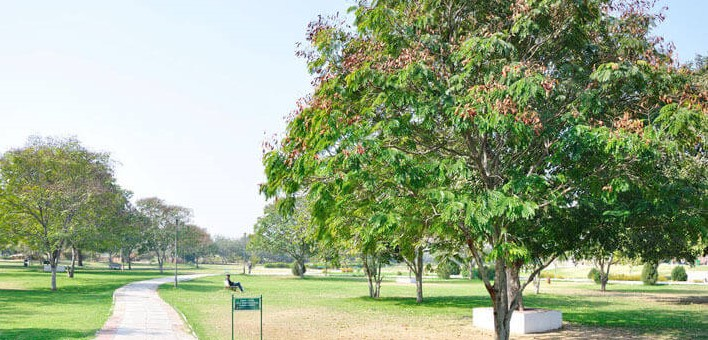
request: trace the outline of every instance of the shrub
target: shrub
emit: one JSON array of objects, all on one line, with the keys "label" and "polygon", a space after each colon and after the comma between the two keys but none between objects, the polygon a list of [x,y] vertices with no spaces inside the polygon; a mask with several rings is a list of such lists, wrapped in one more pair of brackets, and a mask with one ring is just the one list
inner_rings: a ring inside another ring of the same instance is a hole
[{"label": "shrub", "polygon": [[460,268],[458,264],[450,260],[439,263],[436,269],[436,272],[439,278],[444,279],[449,279],[451,275],[460,275]]},{"label": "shrub", "polygon": [[340,268],[341,272],[344,273],[351,273],[353,272],[353,268],[349,267],[344,267]]},{"label": "shrub", "polygon": [[304,266],[301,267],[297,262],[298,261],[296,261],[292,263],[292,265],[291,270],[293,275],[296,276],[300,276],[304,275],[306,271],[306,267]]},{"label": "shrub", "polygon": [[470,276],[469,270],[467,266],[463,266],[465,267],[461,268],[460,275],[464,278],[469,278]]},{"label": "shrub", "polygon": [[652,285],[656,284],[656,283],[659,278],[658,271],[657,269],[658,265],[650,262],[644,263],[643,269],[641,274],[641,278],[642,282],[646,285]]},{"label": "shrub", "polygon": [[[486,269],[488,275],[488,279],[490,280],[494,280],[495,272],[494,268],[491,268],[487,266],[483,267]],[[473,270],[473,278],[480,279],[481,281],[482,277],[483,276],[481,276],[478,268],[476,266]]]},{"label": "shrub", "polygon": [[454,275],[459,274],[460,270],[458,265],[455,263],[451,261],[445,261],[440,263],[439,263],[436,269],[437,276],[442,279],[449,279],[451,275]]},{"label": "shrub", "polygon": [[674,281],[687,281],[688,277],[686,272],[683,266],[677,266],[675,267],[674,267],[671,273],[671,279]]},{"label": "shrub", "polygon": [[439,266],[436,271],[438,278],[443,279],[449,279],[450,277],[450,273],[447,268],[444,267],[446,266]]},{"label": "shrub", "polygon": [[266,263],[263,265],[265,269],[266,268],[290,268],[291,266],[291,264],[282,262],[272,262],[270,263]]},{"label": "shrub", "polygon": [[587,277],[592,280],[597,284],[601,284],[601,275],[600,271],[596,268],[592,268],[588,273]]}]

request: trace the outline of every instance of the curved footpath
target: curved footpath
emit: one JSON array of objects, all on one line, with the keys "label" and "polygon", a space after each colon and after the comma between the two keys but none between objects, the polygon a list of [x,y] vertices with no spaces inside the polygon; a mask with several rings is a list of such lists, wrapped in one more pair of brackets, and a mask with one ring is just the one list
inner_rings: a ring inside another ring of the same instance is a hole
[{"label": "curved footpath", "polygon": [[[157,289],[159,285],[174,281],[174,277],[165,277],[131,283],[118,289],[114,293],[114,301],[112,314],[97,335],[97,340],[158,339],[179,339],[190,340],[197,339],[177,312],[169,305],[161,299],[157,293]],[[210,275],[204,274],[178,276],[180,282]]]}]

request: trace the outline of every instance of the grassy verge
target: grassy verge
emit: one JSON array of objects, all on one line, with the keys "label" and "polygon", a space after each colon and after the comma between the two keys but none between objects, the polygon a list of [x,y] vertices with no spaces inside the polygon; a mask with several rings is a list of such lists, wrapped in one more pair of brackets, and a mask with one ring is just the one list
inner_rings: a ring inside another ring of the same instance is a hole
[{"label": "grassy verge", "polygon": [[[433,280],[424,285],[425,301],[421,306],[415,303],[415,286],[386,282],[382,289],[382,298],[376,300],[368,299],[366,282],[358,278],[328,277],[310,277],[303,280],[285,276],[239,276],[235,278],[241,281],[247,291],[242,296],[264,296],[264,338],[379,338],[383,335],[400,338],[469,338],[473,335],[488,336],[471,327],[471,308],[491,305],[486,292],[479,281],[454,280]],[[699,338],[708,328],[708,311],[705,307],[708,286],[660,286],[656,287],[611,285],[609,293],[599,293],[594,285],[555,282],[550,285],[543,284],[540,295],[535,295],[529,290],[525,297],[527,307],[558,309],[562,311],[566,322],[583,327],[605,327],[632,335],[661,335],[673,338]],[[163,285],[160,295],[184,314],[199,336],[204,339],[229,338],[231,330],[230,292],[222,289],[222,277],[210,277],[184,283],[177,289]],[[254,338],[258,333],[258,312],[236,312],[236,338]]]},{"label": "grassy verge", "polygon": [[[86,339],[93,338],[96,332],[108,318],[112,304],[112,295],[114,290],[130,282],[152,278],[160,276],[159,271],[152,269],[143,269],[123,272],[104,269],[78,269],[74,279],[68,279],[65,273],[57,273],[58,290],[53,293],[50,289],[50,274],[42,272],[42,267],[38,265],[28,268],[22,267],[21,262],[0,262],[0,339]],[[106,268],[105,264],[93,268]]]}]

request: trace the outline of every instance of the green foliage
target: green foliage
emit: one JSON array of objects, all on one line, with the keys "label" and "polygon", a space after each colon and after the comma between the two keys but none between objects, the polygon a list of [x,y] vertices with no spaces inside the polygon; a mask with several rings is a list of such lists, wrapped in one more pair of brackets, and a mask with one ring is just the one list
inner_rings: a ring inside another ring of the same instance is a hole
[{"label": "green foliage", "polygon": [[442,279],[449,279],[451,275],[460,275],[460,268],[458,264],[450,260],[439,263],[436,269],[437,276]]},{"label": "green foliage", "polygon": [[[303,100],[289,121],[285,137],[266,150],[264,158],[267,180],[261,189],[268,197],[280,197],[283,206],[293,208],[292,199],[305,193],[313,200],[310,210],[318,229],[315,235],[369,255],[380,255],[391,249],[406,260],[426,245],[424,240],[435,239],[448,244],[450,250],[466,246],[479,262],[494,260],[497,271],[529,265],[542,266],[544,261],[589,243],[611,253],[629,248],[638,250],[631,257],[654,258],[682,252],[696,243],[706,224],[702,206],[706,192],[700,153],[691,173],[698,181],[668,173],[684,167],[677,165],[703,138],[700,116],[705,112],[705,98],[692,85],[691,72],[676,72],[668,56],[646,36],[656,19],[642,3],[605,12],[606,1],[487,1],[452,1],[442,6],[435,0],[359,2],[354,8],[355,30],[323,19],[310,25],[311,47],[305,54],[315,81],[312,95]],[[486,282],[495,300],[508,295],[507,287]],[[498,299],[495,316],[503,317],[507,305]],[[669,103],[681,103],[681,109],[665,108]],[[582,243],[577,235],[588,235]]]},{"label": "green foliage", "polygon": [[303,199],[293,200],[292,212],[280,211],[276,204],[270,204],[265,207],[263,214],[258,220],[254,228],[254,233],[248,242],[247,249],[262,255],[271,254],[276,256],[276,261],[288,258],[300,263],[305,263],[317,248],[312,233],[311,220],[306,201]]},{"label": "green foliage", "polygon": [[[185,225],[191,217],[191,213],[189,209],[180,206],[167,204],[164,200],[156,197],[142,198],[135,203],[138,211],[143,216],[142,223],[144,241],[142,247],[144,251],[152,252],[156,255],[161,271],[168,256],[174,249],[175,237],[179,238],[180,229],[185,229]],[[202,233],[195,230],[194,233]]]},{"label": "green foliage", "polygon": [[463,278],[470,278],[470,274],[469,269],[467,266],[461,266],[460,274],[462,277]]},{"label": "green foliage", "polygon": [[588,278],[592,280],[597,284],[601,284],[601,275],[600,271],[596,268],[592,268],[589,272],[587,276]]},{"label": "green foliage", "polygon": [[678,266],[674,267],[671,272],[671,279],[674,281],[687,281],[688,277],[684,267],[685,266]]},{"label": "green foliage", "polygon": [[641,275],[641,279],[644,285],[652,285],[656,284],[656,283],[659,278],[659,276],[656,263],[646,262],[643,267]]},{"label": "green foliage", "polygon": [[[494,280],[495,272],[495,268],[485,266],[485,269],[487,273],[487,279],[490,280]],[[473,270],[472,274],[473,279],[477,279],[481,281],[482,277],[481,273],[477,267],[476,266]]]},{"label": "green foliage", "polygon": [[[122,212],[127,199],[125,193],[116,185],[111,162],[107,154],[91,152],[74,139],[59,139],[32,137],[24,147],[7,151],[0,160],[0,219],[4,224],[13,226],[8,230],[15,242],[21,242],[33,249],[45,253],[54,268],[60,252],[63,248],[78,247],[101,243],[105,235],[110,235],[110,227]],[[55,283],[56,273],[52,272],[52,289],[56,289]]]},{"label": "green foliage", "polygon": [[292,263],[276,262],[268,262],[263,265],[264,268],[290,268],[292,267]]}]

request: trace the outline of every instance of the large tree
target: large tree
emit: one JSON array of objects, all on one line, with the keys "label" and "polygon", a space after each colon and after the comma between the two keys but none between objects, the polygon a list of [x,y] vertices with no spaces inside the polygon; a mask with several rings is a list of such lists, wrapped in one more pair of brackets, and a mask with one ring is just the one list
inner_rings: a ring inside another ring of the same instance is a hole
[{"label": "large tree", "polygon": [[12,233],[32,247],[46,253],[51,269],[51,289],[56,291],[56,267],[59,256],[63,248],[68,246],[73,248],[91,234],[96,221],[106,218],[107,211],[102,208],[117,188],[113,175],[113,171],[107,154],[89,151],[75,139],[45,139],[37,137],[30,139],[26,146],[6,152],[0,161],[0,210],[4,211],[6,223],[10,223]]},{"label": "large tree", "polygon": [[214,254],[219,256],[223,264],[232,263],[236,262],[239,257],[245,262],[248,260],[247,252],[247,246],[249,238],[245,233],[241,238],[230,238],[220,235],[214,236],[213,243]]},{"label": "large tree", "polygon": [[260,217],[254,227],[254,233],[249,241],[248,248],[273,253],[286,254],[294,260],[295,264],[298,268],[298,272],[302,278],[306,270],[305,263],[312,254],[315,248],[312,238],[311,219],[307,209],[305,200],[297,200],[294,214],[288,215],[284,215],[279,212],[272,203],[267,205],[264,210],[264,215]]},{"label": "large tree", "polygon": [[205,229],[193,224],[185,224],[180,226],[178,241],[178,254],[186,261],[192,261],[199,269],[199,260],[209,254],[212,243],[213,242],[209,233]]},{"label": "large tree", "polygon": [[189,222],[191,215],[190,210],[180,206],[170,205],[161,199],[154,197],[137,200],[136,205],[137,209],[145,218],[142,220],[147,224],[143,226],[143,249],[154,252],[157,259],[161,274],[164,269],[164,265],[168,255],[174,250],[176,233],[180,232],[176,229]]},{"label": "large tree", "polygon": [[[496,337],[508,339],[511,314],[520,304],[522,291],[553,258],[578,246],[584,230],[594,225],[570,225],[581,197],[622,191],[654,161],[656,152],[677,152],[662,146],[671,131],[695,128],[695,121],[684,117],[705,116],[705,94],[691,87],[687,71],[677,72],[661,43],[648,34],[657,17],[649,13],[646,1],[564,0],[519,1],[389,0],[358,3],[353,9],[356,27],[350,28],[331,18],[312,22],[307,36],[312,45],[301,52],[309,61],[309,68],[314,77],[314,93],[297,104],[283,139],[272,144],[264,158],[268,180],[261,189],[268,196],[292,197],[307,191],[314,204],[341,199],[367,163],[394,169],[395,164],[386,164],[387,151],[397,151],[415,159],[410,168],[429,169],[421,174],[425,194],[417,196],[417,207],[430,207],[431,226],[441,239],[461,239],[474,256],[494,307]],[[518,273],[525,264],[533,267],[527,281],[521,282]],[[489,280],[483,263],[494,262],[494,280]],[[379,174],[406,174],[406,170],[379,171]],[[319,181],[332,181],[334,187],[317,186]],[[388,181],[388,177],[374,177],[371,181]]]}]

